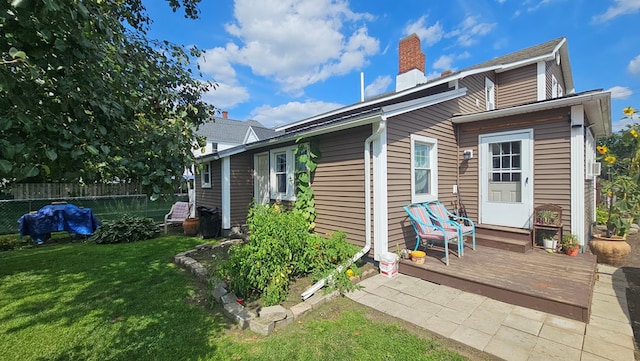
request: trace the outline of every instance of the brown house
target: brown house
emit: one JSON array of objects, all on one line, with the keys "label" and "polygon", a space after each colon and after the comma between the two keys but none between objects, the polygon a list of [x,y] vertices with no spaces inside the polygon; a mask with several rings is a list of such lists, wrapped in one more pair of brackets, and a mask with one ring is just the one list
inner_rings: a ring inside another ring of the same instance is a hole
[{"label": "brown house", "polygon": [[438,199],[453,210],[459,190],[469,215],[481,227],[531,234],[533,209],[547,202],[561,206],[564,231],[576,234],[584,246],[595,215],[595,137],[611,133],[610,93],[598,90],[575,93],[566,39],[560,38],[454,72],[446,72],[436,79],[427,80],[424,75],[425,57],[415,34],[400,41],[396,91],[277,128],[284,133],[272,138],[231,148],[199,159],[211,165],[211,188],[196,187],[196,205],[221,207],[224,230],[246,222],[247,209],[251,201],[259,203],[294,200],[294,150],[297,139],[317,145],[321,154],[313,179],[317,210],[316,231],[320,233],[342,230],[348,234],[348,239],[377,261],[383,252],[406,246],[413,248],[415,237],[402,207],[410,203]]}]

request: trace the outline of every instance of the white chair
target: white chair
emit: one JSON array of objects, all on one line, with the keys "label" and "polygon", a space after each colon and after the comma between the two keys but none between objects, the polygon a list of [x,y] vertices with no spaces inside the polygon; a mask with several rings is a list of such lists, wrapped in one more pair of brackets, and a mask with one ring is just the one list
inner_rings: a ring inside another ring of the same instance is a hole
[{"label": "white chair", "polygon": [[170,212],[165,215],[164,220],[164,229],[166,234],[168,230],[168,223],[181,223],[185,220],[190,216],[190,202],[176,202],[171,208]]}]

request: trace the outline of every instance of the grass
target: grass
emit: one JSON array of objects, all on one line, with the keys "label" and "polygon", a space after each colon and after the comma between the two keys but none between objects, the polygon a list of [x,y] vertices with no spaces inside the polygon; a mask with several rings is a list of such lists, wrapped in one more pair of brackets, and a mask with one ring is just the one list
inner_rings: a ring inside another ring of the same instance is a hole
[{"label": "grass", "polygon": [[97,245],[90,242],[53,245],[37,248],[0,252],[0,360],[285,360],[463,360],[462,356],[446,349],[434,341],[410,332],[399,324],[370,317],[372,311],[346,299],[338,299],[307,315],[297,322],[265,338],[246,330],[239,330],[228,322],[217,309],[204,308],[196,303],[199,289],[193,278],[173,263],[173,256],[202,242],[199,238],[172,235],[142,242],[107,245]]}]

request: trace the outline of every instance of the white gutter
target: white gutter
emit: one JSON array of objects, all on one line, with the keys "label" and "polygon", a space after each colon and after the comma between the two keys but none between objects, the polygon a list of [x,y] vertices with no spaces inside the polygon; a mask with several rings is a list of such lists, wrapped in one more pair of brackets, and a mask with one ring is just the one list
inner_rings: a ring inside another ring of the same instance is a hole
[{"label": "white gutter", "polygon": [[339,273],[366,254],[371,248],[371,195],[370,172],[371,143],[382,134],[386,127],[386,116],[382,114],[378,129],[370,136],[365,140],[364,145],[365,180],[365,246],[347,262],[339,266],[328,276],[320,280],[303,292],[301,296],[303,300],[307,299],[324,286],[327,280],[331,280],[335,274]]}]

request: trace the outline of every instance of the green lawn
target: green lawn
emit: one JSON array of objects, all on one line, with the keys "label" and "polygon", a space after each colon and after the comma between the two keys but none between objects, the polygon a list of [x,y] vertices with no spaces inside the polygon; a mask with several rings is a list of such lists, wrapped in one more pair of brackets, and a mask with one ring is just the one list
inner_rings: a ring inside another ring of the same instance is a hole
[{"label": "green lawn", "polygon": [[309,360],[463,360],[462,356],[447,350],[435,342],[415,334],[394,323],[380,321],[368,317],[369,310],[346,299],[338,299],[311,313],[292,325],[265,338],[248,331],[239,330],[228,323],[218,310],[207,309],[190,302],[198,290],[191,276],[172,263],[173,255],[202,243],[201,239],[174,235],[144,242],[97,246],[91,242],[50,245],[37,248],[0,252],[0,360]]}]

